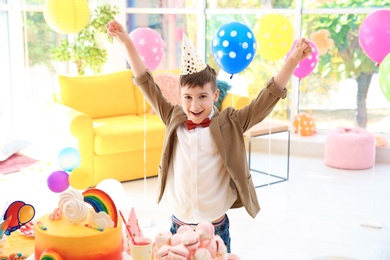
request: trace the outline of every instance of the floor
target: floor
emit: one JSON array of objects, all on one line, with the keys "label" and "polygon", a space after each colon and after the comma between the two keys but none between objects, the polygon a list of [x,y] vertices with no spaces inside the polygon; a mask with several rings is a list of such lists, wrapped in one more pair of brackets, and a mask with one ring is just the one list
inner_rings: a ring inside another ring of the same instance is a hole
[{"label": "floor", "polygon": [[[290,173],[288,181],[262,187],[256,189],[262,209],[255,219],[251,218],[243,209],[236,209],[228,212],[231,224],[232,252],[247,260],[265,259],[270,260],[306,260],[334,259],[385,260],[390,259],[390,164],[377,163],[373,169],[354,171],[339,170],[325,166],[321,158],[290,156]],[[157,178],[122,183],[108,182],[102,187],[113,197],[118,207],[127,216],[133,206],[141,225],[144,235],[153,238],[158,232],[169,229],[170,215],[163,203],[156,204]],[[42,161],[32,167],[17,173],[0,176],[0,210],[7,201],[21,200],[35,207],[35,217],[45,214],[56,207],[58,194],[47,189],[46,180],[49,173],[59,168],[54,162]],[[255,153],[252,161],[254,167],[285,174],[286,170],[285,157],[281,156]],[[269,182],[266,176],[253,172],[253,177],[256,182]]]}]

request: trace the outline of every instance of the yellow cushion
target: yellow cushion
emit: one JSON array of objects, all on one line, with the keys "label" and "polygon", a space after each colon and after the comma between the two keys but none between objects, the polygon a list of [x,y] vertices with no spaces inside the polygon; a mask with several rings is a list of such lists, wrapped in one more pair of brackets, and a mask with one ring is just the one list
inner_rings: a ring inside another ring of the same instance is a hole
[{"label": "yellow cushion", "polygon": [[95,137],[94,140],[94,151],[97,155],[121,153],[122,152],[139,151],[144,149],[144,145],[146,144],[146,149],[159,148],[161,149],[163,143],[165,131],[165,127],[161,120],[155,115],[148,115],[146,118],[146,129],[144,129],[144,116],[128,115],[126,116],[122,116],[107,118],[103,118],[94,120]]},{"label": "yellow cushion", "polygon": [[125,70],[123,71],[102,75],[70,77],[68,76],[59,76],[59,81],[61,92],[61,96],[63,104],[91,116],[93,119],[131,114],[137,114],[137,105],[135,100],[134,87],[132,80],[133,75],[131,70]]}]

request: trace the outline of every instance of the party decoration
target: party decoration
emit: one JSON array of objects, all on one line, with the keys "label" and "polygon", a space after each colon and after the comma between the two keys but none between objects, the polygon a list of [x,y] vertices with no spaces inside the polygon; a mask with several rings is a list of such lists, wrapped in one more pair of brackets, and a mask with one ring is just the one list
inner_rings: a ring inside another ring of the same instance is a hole
[{"label": "party decoration", "polygon": [[86,189],[92,185],[93,179],[92,174],[89,173],[85,168],[81,167],[78,167],[71,171],[71,172],[69,175],[69,185],[75,189],[83,190]]},{"label": "party decoration", "polygon": [[381,135],[374,135],[374,138],[376,147],[380,147],[382,148],[387,147],[389,142],[385,136]]},{"label": "party decoration", "polygon": [[6,229],[5,229],[1,231],[5,231],[4,234],[9,235],[14,231],[18,229],[32,220],[35,214],[35,210],[33,206],[29,204],[27,204],[22,201],[13,201],[8,207],[4,214],[3,219],[5,220],[2,226],[4,227],[4,223],[7,222],[8,226]]},{"label": "party decoration", "polygon": [[334,46],[334,42],[333,39],[330,39],[328,38],[330,34],[329,30],[325,29],[321,29],[320,31],[314,32],[310,35],[310,38],[316,46],[320,55],[323,55],[327,53],[329,49],[330,49]]},{"label": "party decoration", "polygon": [[[308,75],[313,71],[317,64],[319,59],[319,55],[318,50],[315,44],[311,41],[309,41],[310,44],[313,49],[313,51],[310,55],[300,62],[292,74],[301,79]],[[298,40],[295,40],[293,45],[289,53],[287,54],[286,58],[288,58],[297,43]]]},{"label": "party decoration", "polygon": [[59,253],[52,249],[47,249],[45,250],[44,250],[40,256],[39,260],[61,260],[63,259],[60,255]]},{"label": "party decoration", "polygon": [[206,65],[202,59],[198,54],[195,48],[185,34],[183,34],[182,43],[181,67],[181,71],[180,73],[181,75],[185,75],[197,73],[205,69],[207,65]]},{"label": "party decoration", "polygon": [[66,147],[61,150],[58,156],[58,161],[59,165],[64,171],[68,171],[69,172],[80,165],[81,158],[79,153],[77,150],[77,149],[70,147]]},{"label": "party decoration", "polygon": [[379,75],[378,73],[379,83],[380,87],[383,94],[387,99],[390,103],[390,52],[384,59],[381,63],[379,67]]},{"label": "party decoration", "polygon": [[132,31],[129,35],[132,40],[133,41],[138,52],[147,67],[152,71],[161,63],[164,52],[164,44],[163,40],[159,34],[154,30],[150,28],[145,27],[141,27]]},{"label": "party decoration", "polygon": [[109,195],[105,192],[101,190],[95,188],[91,188],[83,192],[84,200],[85,202],[89,204],[94,208],[95,212],[100,212],[102,211],[108,214],[111,218],[114,223],[114,227],[117,227],[118,218],[118,214],[115,203],[113,201]]},{"label": "party decoration", "polygon": [[80,32],[89,22],[90,18],[90,9],[87,0],[46,0],[44,6],[44,10],[43,12],[45,20],[51,29],[52,29],[58,33],[65,34],[72,34]]},{"label": "party decoration", "polygon": [[362,22],[359,28],[359,42],[361,46],[369,58],[375,62],[381,63],[382,61],[390,51],[390,10],[378,10],[368,15]]},{"label": "party decoration", "polygon": [[221,69],[230,74],[235,74],[240,72],[246,68],[252,61],[256,52],[257,45],[255,37],[252,31],[244,24],[237,22],[231,22],[221,26],[217,31],[212,40],[212,50],[213,56],[217,63],[221,68]]},{"label": "party decoration", "polygon": [[258,42],[259,54],[265,59],[273,61],[282,58],[287,54],[291,47],[293,43],[294,37],[294,31],[293,27],[288,19],[282,15],[278,14],[270,14],[262,17],[256,25],[254,31]]},{"label": "party decoration", "polygon": [[143,237],[143,234],[140,227],[137,216],[136,215],[134,208],[132,207],[130,212],[129,217],[126,224],[129,228],[130,229],[133,236],[136,237]]},{"label": "party decoration", "polygon": [[69,187],[69,183],[68,178],[69,177],[67,172],[63,171],[53,171],[49,176],[47,180],[47,183],[50,190],[57,193],[62,192],[68,188]]},{"label": "party decoration", "polygon": [[120,208],[125,205],[124,204],[125,190],[122,184],[122,183],[115,179],[111,178],[108,178],[101,181],[97,184],[95,188],[99,189],[105,192],[110,196],[117,206],[119,208]]},{"label": "party decoration", "polygon": [[299,114],[295,116],[293,124],[295,129],[295,133],[297,133],[302,136],[310,136],[316,133],[316,128],[315,123],[311,115],[310,115],[306,113],[299,113]]}]

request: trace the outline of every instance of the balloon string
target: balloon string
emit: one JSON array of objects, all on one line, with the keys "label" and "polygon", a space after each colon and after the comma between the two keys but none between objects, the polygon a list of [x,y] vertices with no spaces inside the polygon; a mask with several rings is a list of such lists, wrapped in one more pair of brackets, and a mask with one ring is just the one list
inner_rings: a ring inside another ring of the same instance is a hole
[{"label": "balloon string", "polygon": [[230,79],[232,79],[233,75],[234,74],[231,74]]}]

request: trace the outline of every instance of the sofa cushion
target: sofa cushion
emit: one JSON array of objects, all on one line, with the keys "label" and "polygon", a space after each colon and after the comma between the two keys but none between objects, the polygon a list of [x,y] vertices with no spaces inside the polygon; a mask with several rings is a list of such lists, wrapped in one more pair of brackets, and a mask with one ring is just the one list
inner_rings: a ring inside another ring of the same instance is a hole
[{"label": "sofa cushion", "polygon": [[[162,148],[165,132],[165,126],[160,119],[155,115],[140,116],[132,115],[128,115],[126,116],[122,116],[98,119],[94,120],[94,126],[95,136],[94,140],[95,154],[100,155],[143,150],[146,144],[146,149],[157,148]],[[144,129],[144,120],[146,120],[146,129]]]},{"label": "sofa cushion", "polygon": [[93,119],[131,114],[137,114],[137,108],[134,91],[135,86],[133,84],[132,79],[133,75],[131,70],[125,70],[123,71],[102,75],[70,77],[68,76],[59,76],[59,81],[61,92],[61,97],[63,104],[91,116]]}]

